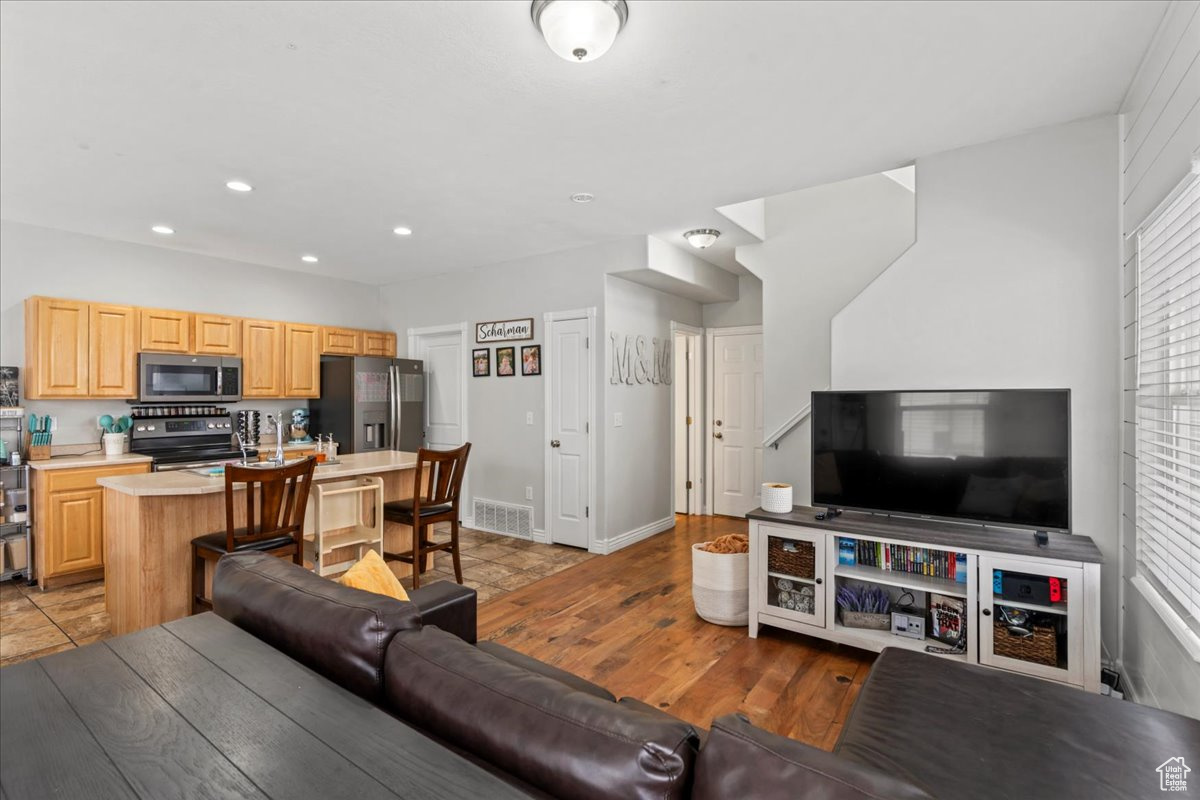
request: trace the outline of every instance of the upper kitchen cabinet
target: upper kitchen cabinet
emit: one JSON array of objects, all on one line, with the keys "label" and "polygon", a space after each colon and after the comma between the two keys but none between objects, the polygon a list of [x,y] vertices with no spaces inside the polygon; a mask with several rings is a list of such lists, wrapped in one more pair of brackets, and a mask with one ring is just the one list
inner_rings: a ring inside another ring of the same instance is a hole
[{"label": "upper kitchen cabinet", "polygon": [[395,357],[397,348],[397,338],[395,333],[368,331],[363,331],[362,336],[362,354],[368,356]]},{"label": "upper kitchen cabinet", "polygon": [[88,368],[88,396],[98,397],[136,398],[137,394],[137,346],[138,310],[133,307],[91,303],[89,307],[89,332],[90,354]]},{"label": "upper kitchen cabinet", "polygon": [[242,324],[241,319],[198,313],[193,315],[194,323],[194,350],[195,354],[241,356]]},{"label": "upper kitchen cabinet", "polygon": [[292,324],[286,324],[284,328],[285,346],[285,389],[284,393],[285,397],[315,398],[320,396],[320,364],[322,329],[315,326]]},{"label": "upper kitchen cabinet", "polygon": [[140,329],[139,351],[149,351],[183,353],[191,353],[191,314],[187,312],[141,308],[139,321]]},{"label": "upper kitchen cabinet", "polygon": [[30,297],[25,302],[26,398],[33,399],[84,397],[88,395],[89,323],[87,303],[41,297]]},{"label": "upper kitchen cabinet", "polygon": [[284,323],[256,320],[242,320],[242,348],[243,352],[242,393],[244,397],[284,397],[283,385],[284,379]]},{"label": "upper kitchen cabinet", "polygon": [[321,327],[321,345],[320,350],[322,354],[345,355],[361,355],[362,341],[361,331],[351,329],[331,327]]}]

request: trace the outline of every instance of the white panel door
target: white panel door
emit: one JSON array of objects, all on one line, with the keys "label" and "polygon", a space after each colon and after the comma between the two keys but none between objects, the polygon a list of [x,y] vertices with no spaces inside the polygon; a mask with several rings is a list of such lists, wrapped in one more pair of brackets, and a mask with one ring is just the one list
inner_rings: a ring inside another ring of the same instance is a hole
[{"label": "white panel door", "polygon": [[464,394],[466,390],[466,371],[464,367],[464,343],[461,331],[421,334],[415,336],[412,357],[423,361],[426,379],[426,445],[429,449],[444,450],[456,448],[465,443]]},{"label": "white panel door", "polygon": [[714,483],[713,491],[714,513],[741,517],[761,504],[763,420],[763,357],[762,334],[714,335],[713,376],[713,408],[711,421]]},{"label": "white panel door", "polygon": [[548,499],[548,519],[551,542],[585,548],[589,547],[588,520],[590,512],[588,502],[590,451],[588,416],[590,389],[587,352],[588,319],[555,320],[551,323],[550,372],[550,440],[551,495]]}]

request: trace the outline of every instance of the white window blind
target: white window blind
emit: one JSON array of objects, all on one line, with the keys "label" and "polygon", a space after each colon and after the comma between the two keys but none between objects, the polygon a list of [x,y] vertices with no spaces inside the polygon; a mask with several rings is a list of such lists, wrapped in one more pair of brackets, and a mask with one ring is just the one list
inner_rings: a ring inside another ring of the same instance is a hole
[{"label": "white window blind", "polygon": [[1200,176],[1193,176],[1182,192],[1143,227],[1138,236],[1138,344],[1136,508],[1137,555],[1141,573],[1146,574],[1192,627],[1200,631]]}]

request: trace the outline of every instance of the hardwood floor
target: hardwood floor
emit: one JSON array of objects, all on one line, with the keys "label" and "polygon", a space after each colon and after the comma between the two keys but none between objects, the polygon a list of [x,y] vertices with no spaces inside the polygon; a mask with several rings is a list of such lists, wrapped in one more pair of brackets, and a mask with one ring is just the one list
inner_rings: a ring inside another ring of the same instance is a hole
[{"label": "hardwood floor", "polygon": [[605,687],[618,696],[633,696],[706,729],[714,717],[738,711],[762,728],[831,750],[875,654],[771,628],[760,629],[759,639],[749,639],[746,629],[717,626],[701,620],[695,613],[691,596],[691,544],[728,533],[746,531],[748,523],[741,519],[679,516],[675,528],[611,555],[587,561],[481,605],[479,613],[479,635],[575,673]]}]

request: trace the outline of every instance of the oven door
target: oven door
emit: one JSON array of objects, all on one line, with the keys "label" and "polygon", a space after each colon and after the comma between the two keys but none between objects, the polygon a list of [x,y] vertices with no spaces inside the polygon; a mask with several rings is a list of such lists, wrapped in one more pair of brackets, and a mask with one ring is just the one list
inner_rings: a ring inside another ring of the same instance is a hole
[{"label": "oven door", "polygon": [[173,355],[153,353],[139,353],[139,402],[213,402],[222,400],[221,357],[207,356]]}]

